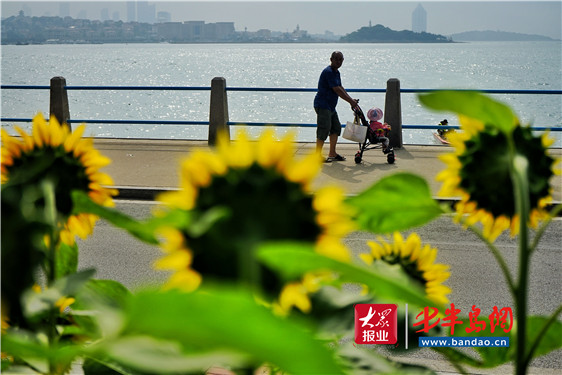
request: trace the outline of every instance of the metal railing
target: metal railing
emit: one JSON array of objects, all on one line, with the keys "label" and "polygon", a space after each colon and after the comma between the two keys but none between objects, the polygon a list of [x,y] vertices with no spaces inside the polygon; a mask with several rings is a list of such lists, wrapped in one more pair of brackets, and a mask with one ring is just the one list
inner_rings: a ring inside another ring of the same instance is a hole
[{"label": "metal railing", "polygon": [[[212,91],[212,86],[71,86],[64,85],[65,91],[84,91],[89,90],[106,91]],[[132,120],[110,119],[69,119],[65,121],[70,124],[76,123],[103,124],[127,124],[150,125],[209,125],[210,121],[168,120]],[[513,90],[491,89],[473,90],[455,89],[449,91],[475,91],[488,94],[557,95],[562,95],[562,90]],[[225,90],[229,92],[316,92],[317,88],[278,88],[256,87],[232,87],[226,86]],[[238,125],[261,126],[271,125],[281,127],[315,127],[316,123],[298,123],[252,122],[237,122],[227,121],[226,125]],[[42,85],[0,85],[1,90],[51,90],[52,97],[52,86]],[[415,124],[401,124],[402,129],[457,129],[460,127],[452,125],[448,126]],[[423,93],[443,91],[439,89],[416,89],[400,88],[399,93]],[[533,126],[534,130],[541,131],[548,130],[558,132],[562,131],[562,123],[551,126]],[[33,118],[13,117],[1,117],[0,122],[31,122]],[[351,89],[345,91],[360,93],[387,93],[387,89]]]}]

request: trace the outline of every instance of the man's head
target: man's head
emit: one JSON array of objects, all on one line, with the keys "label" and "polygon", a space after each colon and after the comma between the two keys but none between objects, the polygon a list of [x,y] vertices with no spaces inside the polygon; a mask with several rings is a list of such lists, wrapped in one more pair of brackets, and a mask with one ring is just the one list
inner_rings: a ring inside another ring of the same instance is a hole
[{"label": "man's head", "polygon": [[331,63],[331,67],[336,70],[340,68],[342,66],[344,59],[343,53],[339,51],[334,51],[332,54],[330,59]]}]

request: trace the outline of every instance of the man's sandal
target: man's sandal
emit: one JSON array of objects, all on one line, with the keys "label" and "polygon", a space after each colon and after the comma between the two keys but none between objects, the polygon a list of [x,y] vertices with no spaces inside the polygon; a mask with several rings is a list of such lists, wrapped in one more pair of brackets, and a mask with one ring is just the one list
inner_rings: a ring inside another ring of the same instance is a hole
[{"label": "man's sandal", "polygon": [[337,156],[331,157],[331,156],[326,159],[325,162],[330,163],[328,162],[339,161],[345,161],[346,159],[346,158],[338,154],[335,155]]}]

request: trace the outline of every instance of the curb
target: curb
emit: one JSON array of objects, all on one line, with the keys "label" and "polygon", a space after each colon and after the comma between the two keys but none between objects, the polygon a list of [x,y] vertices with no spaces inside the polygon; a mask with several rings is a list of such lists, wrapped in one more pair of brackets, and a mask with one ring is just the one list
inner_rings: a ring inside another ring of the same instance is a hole
[{"label": "curb", "polygon": [[[119,186],[112,186],[112,188],[117,189],[119,193],[114,199],[117,200],[139,200],[154,201],[159,194],[167,192],[178,191],[178,188],[147,187]],[[455,198],[448,198],[432,197],[441,204],[447,204],[452,207],[459,200]],[[548,204],[546,208],[549,212],[562,203],[562,202],[553,202]],[[562,211],[556,216],[558,217],[562,217]]]}]

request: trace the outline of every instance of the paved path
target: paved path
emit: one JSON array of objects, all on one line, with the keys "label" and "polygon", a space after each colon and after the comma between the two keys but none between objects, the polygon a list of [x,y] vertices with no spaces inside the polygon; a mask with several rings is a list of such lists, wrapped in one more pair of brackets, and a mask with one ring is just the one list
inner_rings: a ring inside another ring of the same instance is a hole
[{"label": "paved path", "polygon": [[[161,140],[111,139],[95,139],[95,146],[114,162],[103,170],[112,176],[116,185],[126,192],[149,189],[172,189],[178,186],[178,170],[179,162],[188,155],[190,151],[209,148],[206,141]],[[326,163],[313,185],[313,189],[330,184],[337,184],[344,187],[347,194],[356,194],[362,191],[384,176],[401,171],[408,171],[423,176],[430,185],[432,193],[436,196],[441,185],[434,178],[446,165],[437,158],[441,154],[450,152],[451,148],[447,146],[415,146],[407,145],[396,151],[396,162],[391,165],[386,163],[386,158],[379,149],[365,151],[362,164],[355,164],[354,155],[358,148],[356,144],[340,143],[337,151],[348,159],[344,162]],[[551,183],[553,187],[553,197],[556,202],[562,201],[562,176],[556,176]],[[296,143],[296,155],[303,155],[312,151],[315,147],[313,143]],[[552,149],[551,151],[556,158],[562,158],[562,149]]]}]

